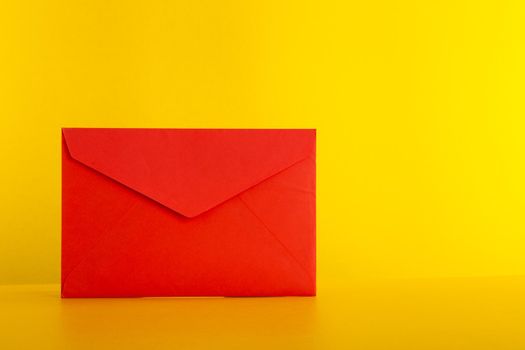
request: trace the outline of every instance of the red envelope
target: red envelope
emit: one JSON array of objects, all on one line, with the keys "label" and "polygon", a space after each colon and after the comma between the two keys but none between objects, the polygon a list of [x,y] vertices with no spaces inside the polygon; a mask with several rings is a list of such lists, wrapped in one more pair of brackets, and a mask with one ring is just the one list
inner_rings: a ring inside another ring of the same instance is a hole
[{"label": "red envelope", "polygon": [[315,130],[167,129],[73,129],[63,129],[62,174],[62,297],[214,296],[310,296],[316,294],[315,223]]}]

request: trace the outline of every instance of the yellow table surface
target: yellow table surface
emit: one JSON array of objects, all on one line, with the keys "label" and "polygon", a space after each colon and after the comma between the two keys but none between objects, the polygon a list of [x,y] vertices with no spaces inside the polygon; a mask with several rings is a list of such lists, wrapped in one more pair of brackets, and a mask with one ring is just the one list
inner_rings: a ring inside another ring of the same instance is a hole
[{"label": "yellow table surface", "polygon": [[60,299],[58,285],[14,285],[0,286],[0,340],[2,349],[46,348],[83,349],[218,349],[332,349],[456,349],[525,349],[525,277],[356,280],[345,283],[346,288],[320,289],[316,298],[166,298],[112,299]]}]

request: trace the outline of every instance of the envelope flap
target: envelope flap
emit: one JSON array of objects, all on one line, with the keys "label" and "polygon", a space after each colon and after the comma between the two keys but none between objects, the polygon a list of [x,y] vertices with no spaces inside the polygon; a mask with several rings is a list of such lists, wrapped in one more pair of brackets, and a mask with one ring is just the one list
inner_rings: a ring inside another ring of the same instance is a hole
[{"label": "envelope flap", "polygon": [[294,164],[315,154],[315,130],[280,129],[107,129],[69,128],[62,131],[70,154],[72,158],[177,212],[187,217],[194,217],[208,210]]}]

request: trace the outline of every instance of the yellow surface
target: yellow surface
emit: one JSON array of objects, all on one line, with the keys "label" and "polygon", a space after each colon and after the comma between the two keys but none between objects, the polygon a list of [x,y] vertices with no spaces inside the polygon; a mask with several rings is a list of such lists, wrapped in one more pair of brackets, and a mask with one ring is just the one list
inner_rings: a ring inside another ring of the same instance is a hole
[{"label": "yellow surface", "polygon": [[[60,243],[60,127],[318,127],[318,299],[286,300],[150,301],[60,301],[50,292],[27,291],[2,298],[1,316],[10,340],[32,341],[24,332],[59,342],[110,342],[128,336],[138,342],[166,342],[176,336],[203,345],[207,338],[234,339],[239,344],[257,342],[277,344],[282,338],[296,342],[355,342],[363,348],[381,345],[406,349],[428,349],[449,342],[458,349],[464,344],[475,344],[475,349],[512,347],[523,303],[517,296],[523,285],[492,279],[487,290],[460,281],[460,297],[454,297],[455,283],[403,285],[351,292],[356,278],[422,278],[525,275],[525,103],[523,85],[525,78],[525,2],[517,0],[367,1],[134,1],[96,0],[86,1],[0,1],[0,284],[59,283]],[[209,333],[202,338],[190,337],[199,333],[198,320]],[[245,326],[239,334],[234,326]]]},{"label": "yellow surface", "polygon": [[451,278],[453,279],[355,280],[346,289],[326,290],[316,298],[196,298],[150,299],[59,299],[59,285],[0,286],[0,341],[3,349],[37,348],[42,349],[306,349],[470,350],[491,349],[498,350],[525,349],[525,334],[522,329],[525,322],[525,278]]}]

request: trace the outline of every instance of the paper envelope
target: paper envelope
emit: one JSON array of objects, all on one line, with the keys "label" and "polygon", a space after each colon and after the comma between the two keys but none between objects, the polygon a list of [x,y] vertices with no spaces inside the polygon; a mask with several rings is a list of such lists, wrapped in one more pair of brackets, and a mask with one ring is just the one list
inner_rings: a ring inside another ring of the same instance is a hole
[{"label": "paper envelope", "polygon": [[217,296],[310,296],[316,294],[315,223],[316,218],[315,167],[316,130],[275,129],[107,129],[62,128],[62,297]]}]

